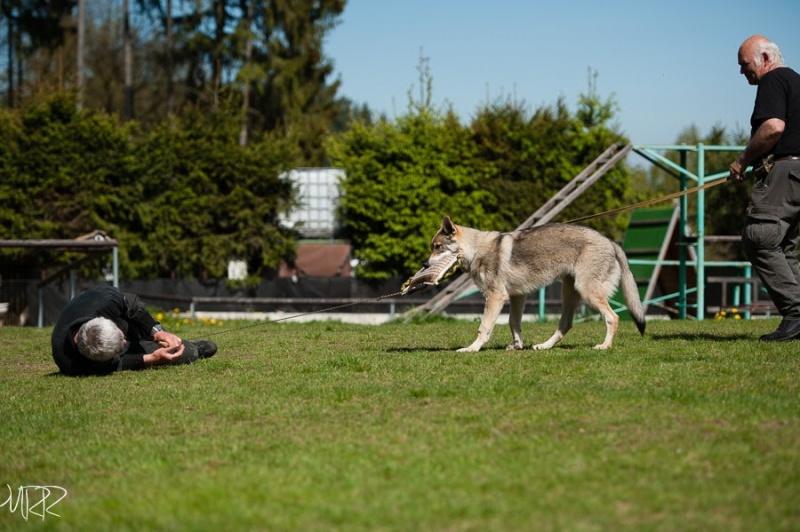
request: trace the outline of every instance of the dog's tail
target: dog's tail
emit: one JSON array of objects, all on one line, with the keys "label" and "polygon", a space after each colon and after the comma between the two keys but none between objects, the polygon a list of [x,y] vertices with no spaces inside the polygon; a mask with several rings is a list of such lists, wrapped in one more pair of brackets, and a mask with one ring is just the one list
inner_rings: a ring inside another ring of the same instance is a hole
[{"label": "dog's tail", "polygon": [[620,284],[621,292],[627,307],[640,333],[644,335],[646,326],[645,317],[645,312],[640,300],[638,288],[630,268],[626,255],[620,246],[615,244],[615,252],[617,261],[620,266],[622,275]]}]

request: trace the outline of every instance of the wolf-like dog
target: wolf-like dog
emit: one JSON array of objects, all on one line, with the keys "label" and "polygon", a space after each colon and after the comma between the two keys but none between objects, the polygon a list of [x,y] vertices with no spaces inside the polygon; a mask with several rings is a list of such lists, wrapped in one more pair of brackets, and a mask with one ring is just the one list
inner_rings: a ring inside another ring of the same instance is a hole
[{"label": "wolf-like dog", "polygon": [[559,279],[562,283],[562,314],[555,333],[546,341],[532,346],[534,350],[550,349],[561,340],[572,327],[575,310],[582,300],[602,315],[606,325],[605,341],[593,347],[599,350],[610,349],[620,320],[608,303],[608,298],[620,287],[625,302],[641,334],[645,332],[645,317],[637,287],[624,252],[618,245],[596,231],[586,227],[567,224],[548,224],[523,230],[509,232],[483,231],[454,224],[447,215],[431,241],[431,253],[427,263],[433,263],[445,253],[459,255],[461,268],[468,273],[485,297],[485,306],[476,341],[458,352],[477,352],[489,339],[497,319],[506,301],[510,301],[510,315],[509,324],[514,341],[506,349],[522,349],[521,319],[528,294]]}]

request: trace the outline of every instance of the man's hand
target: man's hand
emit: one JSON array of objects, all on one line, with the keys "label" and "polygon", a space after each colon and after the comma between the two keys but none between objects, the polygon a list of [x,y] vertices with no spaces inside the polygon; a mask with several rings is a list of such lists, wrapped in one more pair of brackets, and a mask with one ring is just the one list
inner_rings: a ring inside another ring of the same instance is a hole
[{"label": "man's hand", "polygon": [[155,341],[162,347],[167,348],[176,348],[182,345],[182,340],[176,335],[166,331],[163,330],[159,331],[153,336]]},{"label": "man's hand", "polygon": [[156,333],[153,337],[156,342],[161,348],[149,354],[145,354],[143,360],[146,365],[155,365],[168,364],[179,358],[184,352],[184,346],[181,339],[176,335],[167,331],[161,330]]},{"label": "man's hand", "polygon": [[728,181],[742,182],[745,178],[744,171],[745,169],[738,159],[731,164],[729,168],[730,172],[728,179]]},{"label": "man's hand", "polygon": [[168,364],[176,360],[183,354],[185,346],[180,344],[176,347],[163,347],[149,354],[143,355],[143,360],[146,365],[155,365]]}]

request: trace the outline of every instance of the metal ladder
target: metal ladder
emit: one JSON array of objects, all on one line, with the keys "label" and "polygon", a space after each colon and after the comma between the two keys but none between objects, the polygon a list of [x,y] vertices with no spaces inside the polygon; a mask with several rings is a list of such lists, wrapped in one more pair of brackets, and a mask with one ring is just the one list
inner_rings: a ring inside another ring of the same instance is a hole
[{"label": "metal ladder", "polygon": [[[630,152],[632,145],[624,145],[614,144],[601,154],[520,225],[515,230],[521,230],[547,223],[563,210],[586,190],[590,186],[606,173]],[[432,314],[440,312],[447,308],[454,300],[466,293],[477,289],[470,276],[459,274],[440,292],[425,303],[411,309],[403,315],[407,319],[420,313]]]}]

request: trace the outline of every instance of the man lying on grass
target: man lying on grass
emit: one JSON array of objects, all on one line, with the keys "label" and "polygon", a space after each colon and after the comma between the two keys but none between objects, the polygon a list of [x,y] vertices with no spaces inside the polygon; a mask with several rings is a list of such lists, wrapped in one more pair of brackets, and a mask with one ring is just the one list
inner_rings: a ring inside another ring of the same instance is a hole
[{"label": "man lying on grass", "polygon": [[54,360],[62,373],[70,376],[91,375],[104,375],[116,371],[140,369],[155,365],[191,363],[201,358],[208,358],[216,354],[217,346],[213,342],[205,341],[185,342],[176,335],[163,330],[161,326],[148,312],[138,296],[105,285],[90,288],[71,300],[61,312],[52,334],[52,352]]}]

